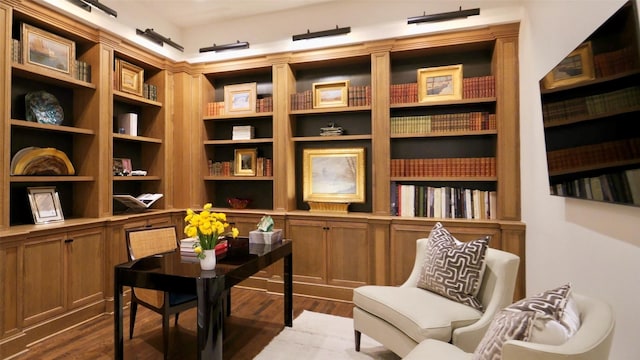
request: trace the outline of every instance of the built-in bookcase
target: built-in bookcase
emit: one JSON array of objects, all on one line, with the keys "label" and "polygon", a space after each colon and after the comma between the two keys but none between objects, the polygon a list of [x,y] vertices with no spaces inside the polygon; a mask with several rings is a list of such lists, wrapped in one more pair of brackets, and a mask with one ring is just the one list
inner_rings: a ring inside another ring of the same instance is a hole
[{"label": "built-in bookcase", "polygon": [[[9,218],[0,220],[0,224],[9,225],[29,224],[33,222],[27,194],[28,187],[54,186],[59,195],[64,217],[68,219],[98,216],[98,210],[85,206],[84,202],[98,201],[99,167],[90,159],[97,159],[99,152],[97,138],[99,119],[90,115],[92,110],[97,109],[99,79],[93,78],[89,72],[81,81],[74,73],[73,68],[77,60],[82,61],[90,67],[97,64],[99,57],[99,45],[94,41],[84,37],[82,32],[76,34],[52,26],[25,13],[14,10],[11,35],[11,47],[19,55],[11,58],[11,71],[9,103],[10,112],[9,144],[4,145],[9,152],[7,156],[10,160],[21,150],[29,147],[54,148],[64,152],[74,166],[75,174],[70,176],[41,176],[9,175],[9,192],[5,194],[9,200]],[[71,73],[67,74],[42,66],[25,62],[21,55],[25,44],[21,42],[21,28],[24,23],[74,43],[76,56],[70,61]],[[55,97],[62,110],[63,120],[60,125],[27,121],[25,98],[28,93],[45,91]]]},{"label": "built-in bookcase", "polygon": [[[112,175],[112,194],[126,194],[137,196],[143,193],[166,193],[166,169],[165,122],[166,110],[164,104],[167,75],[167,71],[156,66],[137,59],[133,55],[118,51],[114,51],[113,78],[113,119],[111,128],[112,134],[113,159],[130,159],[131,170],[145,170],[147,175],[135,176],[122,176]],[[118,66],[119,61],[124,61],[141,69],[142,87],[137,83],[140,93],[124,90],[119,82],[124,81],[119,75]],[[127,129],[127,133],[123,133],[119,126],[118,121],[119,116],[127,113],[136,115],[137,123],[133,134]],[[128,210],[123,206],[114,200],[113,205],[113,213],[118,213]],[[165,205],[165,199],[160,199],[152,207],[162,209]],[[152,94],[149,93],[149,84],[154,89]]]},{"label": "built-in bookcase", "polygon": [[[202,165],[205,183],[205,201],[212,202],[216,207],[231,208],[228,199],[234,198],[249,200],[247,207],[251,209],[273,210],[273,168],[278,160],[274,158],[273,101],[273,83],[271,65],[257,68],[218,72],[206,69],[202,79],[203,99],[203,161]],[[232,86],[256,83],[255,108],[245,112],[238,113],[225,110],[225,95],[225,86]],[[236,150],[243,151],[255,150],[256,162],[253,175],[247,176],[237,173]],[[253,136],[234,138],[234,129],[239,127],[252,127]]]},{"label": "built-in bookcase", "polygon": [[[295,92],[290,98],[289,125],[292,133],[293,147],[292,151],[295,155],[295,190],[296,196],[295,209],[308,211],[309,207],[303,198],[303,150],[310,149],[364,148],[366,168],[365,177],[365,203],[353,203],[348,207],[351,212],[372,212],[372,167],[373,161],[371,145],[372,134],[371,95],[371,63],[370,56],[361,56],[300,63],[294,62],[290,63]],[[313,107],[314,85],[337,83],[346,83],[346,99],[344,106],[324,107]],[[332,127],[342,127],[343,135],[333,136],[321,136],[321,128]],[[294,100],[301,95],[309,100],[300,107]]]},{"label": "built-in bookcase", "polygon": [[[444,48],[428,49],[418,49],[391,53],[390,100],[390,210],[391,215],[448,218],[487,219],[497,219],[497,187],[498,179],[496,168],[498,152],[496,104],[500,100],[496,95],[494,68],[498,60],[494,55],[495,40]],[[418,89],[418,70],[437,68],[453,65],[462,65],[462,88],[459,99],[419,102]]]}]

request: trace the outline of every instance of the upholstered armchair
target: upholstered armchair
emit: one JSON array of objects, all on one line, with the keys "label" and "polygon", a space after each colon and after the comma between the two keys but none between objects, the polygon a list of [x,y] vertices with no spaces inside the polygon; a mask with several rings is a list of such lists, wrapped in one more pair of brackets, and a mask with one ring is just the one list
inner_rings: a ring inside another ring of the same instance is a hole
[{"label": "upholstered armchair", "polygon": [[[581,324],[576,333],[571,336],[567,341],[559,345],[551,345],[515,340],[507,340],[502,347],[502,360],[599,360],[608,359],[613,335],[615,322],[613,311],[609,305],[597,299],[574,293],[573,295],[579,311]],[[464,351],[456,346],[440,341],[429,339],[422,342],[403,359],[407,360],[430,359],[467,360],[472,359],[472,353]]]},{"label": "upholstered armchair", "polygon": [[353,312],[356,352],[360,347],[360,339],[362,332],[379,342],[399,356],[404,357],[421,342],[427,339],[434,339],[453,344],[471,353],[481,340],[493,317],[499,310],[512,303],[519,262],[519,257],[513,254],[495,249],[486,248],[485,267],[477,298],[482,304],[484,311],[480,311],[474,308],[449,299],[435,293],[417,287],[425,257],[425,253],[429,239],[417,239],[416,256],[413,269],[408,279],[400,286],[385,286],[369,285],[356,288],[353,296],[354,308]]}]

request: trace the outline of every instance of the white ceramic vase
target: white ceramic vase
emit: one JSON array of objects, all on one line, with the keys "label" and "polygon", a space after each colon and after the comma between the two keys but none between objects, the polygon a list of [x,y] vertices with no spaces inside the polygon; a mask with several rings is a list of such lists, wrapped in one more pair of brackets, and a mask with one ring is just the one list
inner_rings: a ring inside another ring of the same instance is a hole
[{"label": "white ceramic vase", "polygon": [[216,264],[216,259],[215,250],[211,249],[213,250],[203,250],[203,254],[205,255],[205,259],[200,259],[201,270],[212,270],[215,268]]}]

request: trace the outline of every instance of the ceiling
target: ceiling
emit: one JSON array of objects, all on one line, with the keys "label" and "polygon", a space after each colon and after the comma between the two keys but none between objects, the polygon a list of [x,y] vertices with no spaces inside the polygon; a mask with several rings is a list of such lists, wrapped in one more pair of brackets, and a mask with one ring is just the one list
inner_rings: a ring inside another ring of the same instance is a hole
[{"label": "ceiling", "polygon": [[148,9],[153,15],[173,24],[179,28],[187,28],[204,24],[269,13],[336,0],[103,0],[100,2],[120,12],[130,8]]}]

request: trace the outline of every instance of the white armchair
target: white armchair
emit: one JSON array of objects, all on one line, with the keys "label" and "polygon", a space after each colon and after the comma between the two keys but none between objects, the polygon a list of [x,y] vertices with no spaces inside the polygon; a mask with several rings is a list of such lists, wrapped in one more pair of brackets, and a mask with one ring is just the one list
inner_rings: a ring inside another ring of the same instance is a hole
[{"label": "white armchair", "polygon": [[[567,341],[560,345],[550,345],[514,340],[507,341],[502,348],[502,360],[603,360],[608,359],[614,330],[615,323],[613,311],[609,305],[599,300],[574,293],[573,295],[580,313],[581,324],[576,333]],[[472,350],[466,352],[456,346],[440,341],[428,339],[422,342],[403,359],[407,360],[430,359],[467,360],[472,358]]]},{"label": "white armchair", "polygon": [[367,285],[355,289],[353,298],[354,306],[353,314],[356,352],[360,347],[360,339],[362,332],[376,340],[401,357],[405,356],[423,340],[432,339],[449,342],[467,351],[473,351],[484,335],[495,314],[504,307],[512,303],[519,262],[519,257],[513,254],[488,247],[485,258],[486,266],[478,298],[483,303],[484,313],[475,309],[426,290],[416,287],[423,263],[428,239],[417,239],[416,257],[412,271],[406,282],[400,286],[387,286]]}]

